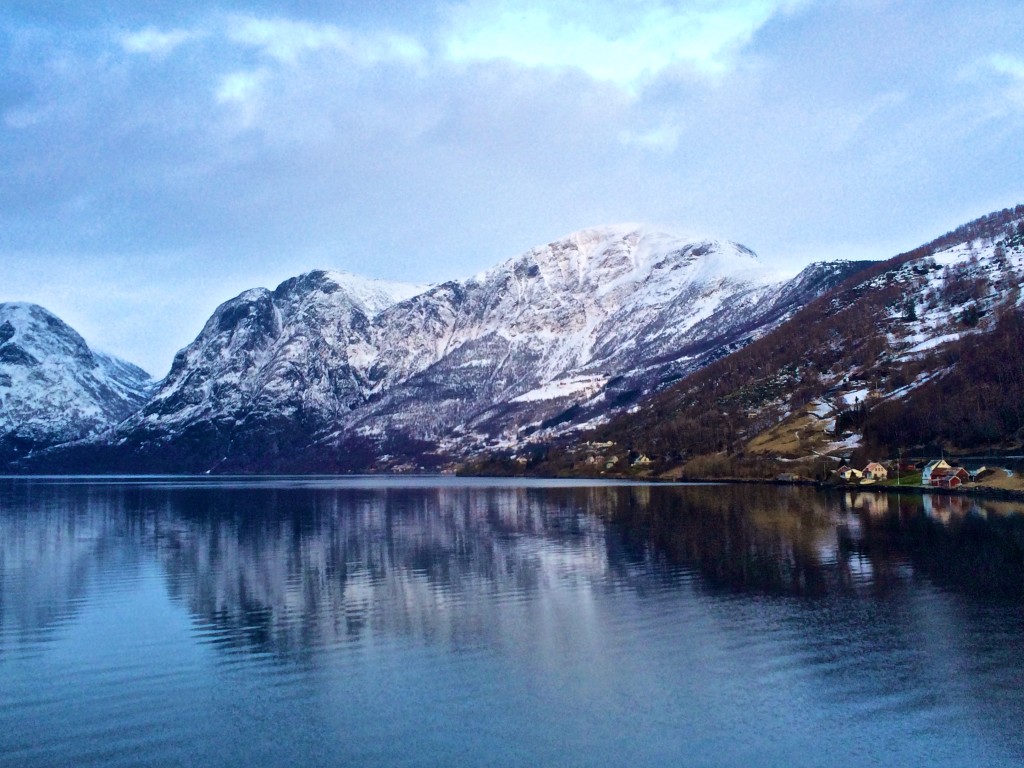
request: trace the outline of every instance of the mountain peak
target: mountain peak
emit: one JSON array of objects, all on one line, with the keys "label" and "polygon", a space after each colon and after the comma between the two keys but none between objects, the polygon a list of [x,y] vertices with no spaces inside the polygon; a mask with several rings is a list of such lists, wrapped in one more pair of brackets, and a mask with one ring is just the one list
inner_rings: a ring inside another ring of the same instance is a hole
[{"label": "mountain peak", "polygon": [[38,305],[24,302],[0,303],[0,461],[55,443],[78,439],[112,425],[139,407],[149,394],[151,383],[148,374],[126,362],[91,350],[79,334],[50,311]]},{"label": "mountain peak", "polygon": [[363,277],[346,271],[322,269],[316,269],[285,281],[275,289],[275,294],[279,295],[297,289],[309,291],[315,289],[328,294],[342,289],[370,319],[391,306],[426,291],[430,286]]},{"label": "mountain peak", "polygon": [[[93,356],[84,339],[72,328],[51,312],[40,305],[24,302],[9,302],[0,304],[0,344],[15,345],[24,352],[37,359],[72,357],[86,364],[93,364]],[[22,359],[27,359],[22,355],[18,355]]]}]

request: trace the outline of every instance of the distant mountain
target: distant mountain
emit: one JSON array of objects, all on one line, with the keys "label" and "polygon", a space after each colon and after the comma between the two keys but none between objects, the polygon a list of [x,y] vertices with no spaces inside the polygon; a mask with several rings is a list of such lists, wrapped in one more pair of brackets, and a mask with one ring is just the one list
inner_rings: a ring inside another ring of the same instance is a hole
[{"label": "distant mountain", "polygon": [[91,350],[81,336],[57,317],[40,306],[24,303],[0,303],[0,467],[34,450],[91,436],[115,424],[138,409],[149,398],[153,385],[151,378],[141,369],[120,359]]},{"label": "distant mountain", "polygon": [[[977,219],[925,245],[856,274],[744,348],[717,361],[592,432],[552,445],[540,462],[530,462],[527,471],[706,476],[788,470],[815,473],[831,465],[828,456],[863,461],[897,454],[1020,449],[1024,436],[1024,205]],[[502,471],[502,456],[495,453],[493,465],[480,471]]]},{"label": "distant mountain", "polygon": [[318,271],[285,281],[276,290],[252,289],[220,306],[194,342],[176,356],[171,372],[145,406],[109,433],[85,445],[44,457],[36,466],[75,467],[87,458],[114,471],[331,471],[435,466],[491,447],[540,440],[603,421],[694,370],[757,339],[810,300],[864,265],[844,263],[814,265],[790,281],[766,271],[751,251],[734,243],[684,239],[625,225],[586,230],[529,251],[471,279],[424,288],[360,280],[348,275]]}]

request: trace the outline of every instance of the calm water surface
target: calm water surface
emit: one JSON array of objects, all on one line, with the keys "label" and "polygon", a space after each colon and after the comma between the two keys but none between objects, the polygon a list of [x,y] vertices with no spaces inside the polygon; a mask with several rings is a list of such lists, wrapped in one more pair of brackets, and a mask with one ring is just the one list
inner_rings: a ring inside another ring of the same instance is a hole
[{"label": "calm water surface", "polygon": [[149,480],[0,480],[0,766],[1024,766],[1024,515],[1011,505],[977,506],[958,498],[827,496],[812,490],[715,486],[665,487],[366,478],[347,479]]}]

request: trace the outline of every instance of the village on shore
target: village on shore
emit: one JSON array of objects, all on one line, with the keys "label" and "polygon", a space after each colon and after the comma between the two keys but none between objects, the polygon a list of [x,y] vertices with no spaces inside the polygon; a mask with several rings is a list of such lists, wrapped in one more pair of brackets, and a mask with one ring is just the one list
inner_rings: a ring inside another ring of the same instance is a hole
[{"label": "village on shore", "polygon": [[[965,466],[952,459],[939,458],[919,461],[897,459],[885,463],[873,461],[860,469],[845,463],[831,472],[826,484],[845,486],[917,487],[922,489],[967,490],[978,488],[987,488],[1008,491],[1024,491],[1024,478],[1009,468],[981,465]],[[799,476],[783,472],[775,478],[781,482],[794,482],[802,480]]]}]

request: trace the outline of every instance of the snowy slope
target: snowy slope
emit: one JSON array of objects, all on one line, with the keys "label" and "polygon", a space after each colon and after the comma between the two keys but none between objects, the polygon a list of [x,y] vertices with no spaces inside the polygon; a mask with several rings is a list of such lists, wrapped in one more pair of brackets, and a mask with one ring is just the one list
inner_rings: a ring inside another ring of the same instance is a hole
[{"label": "snowy slope", "polygon": [[358,307],[369,317],[374,317],[393,305],[424,292],[430,286],[367,278],[342,271],[322,270],[323,277],[341,288]]},{"label": "snowy slope", "polygon": [[[867,371],[857,371],[825,377],[824,382],[831,385],[831,397],[837,405],[870,398],[875,403],[906,398],[923,385],[946,373],[949,365],[942,357],[943,350],[961,339],[987,333],[993,329],[999,309],[1008,305],[1024,305],[1020,289],[1024,282],[1024,236],[1003,234],[969,239],[902,262],[897,266],[857,287],[861,293],[898,289],[899,298],[888,305],[875,324],[884,338],[879,367],[892,367],[910,363],[918,372],[910,382],[878,376],[879,386],[871,391],[860,389]],[[1011,233],[1024,224],[1024,217],[1005,224],[1006,232]]]},{"label": "snowy slope", "polygon": [[[894,293],[896,297],[878,311],[874,324],[880,336],[876,360],[862,367],[853,366],[825,374],[820,382],[828,391],[816,409],[822,431],[832,434],[839,412],[864,402],[873,407],[884,402],[897,402],[913,396],[917,389],[945,375],[951,368],[942,351],[961,339],[991,332],[1000,307],[1021,303],[1020,288],[1024,283],[1024,237],[1000,235],[972,238],[907,259],[854,288],[853,299],[864,305],[864,295]],[[861,435],[854,433],[837,439],[828,449],[840,455],[861,444]],[[851,310],[848,298],[836,297],[833,308],[836,314]],[[912,371],[912,377],[887,375],[890,371],[904,367]],[[1010,221],[1005,228],[1012,233],[1024,219]],[[790,408],[783,412],[787,417],[800,409]],[[875,387],[864,387],[864,381],[874,382]]]},{"label": "snowy slope", "polygon": [[144,371],[122,360],[91,350],[79,334],[46,309],[29,303],[2,303],[0,307],[0,458],[6,460],[32,449],[89,436],[116,423],[137,409],[149,396],[154,383]]},{"label": "snowy slope", "polygon": [[[701,323],[731,307],[753,307],[778,282],[748,250],[730,243],[692,241],[630,227],[610,227],[583,231],[525,253],[468,281],[442,285],[384,312],[375,327],[374,339],[378,354],[367,374],[380,398],[358,415],[358,423],[369,430],[402,427],[428,439],[464,426],[512,402],[539,403],[602,388],[606,381],[682,350]],[[505,414],[503,424],[484,426],[483,433],[542,420],[551,414],[535,407],[520,416]],[[727,331],[730,321],[720,316],[719,329]]]},{"label": "snowy slope", "polygon": [[[924,252],[901,259],[889,269],[855,287],[851,298],[835,297],[833,310],[838,314],[856,309],[856,304],[865,304],[864,296],[893,294],[894,298],[878,308],[873,323],[879,335],[877,355],[862,366],[853,366],[824,375],[820,384],[828,390],[816,412],[822,420],[820,428],[832,434],[840,411],[862,403],[870,409],[882,406],[885,413],[898,413],[924,389],[951,373],[960,355],[945,355],[961,338],[974,345],[995,329],[1000,312],[1024,305],[1021,289],[1024,284],[1024,219],[1018,206],[1016,218],[1010,217],[1010,211],[1000,212],[1009,220],[955,243],[920,249]],[[862,436],[855,430],[837,439],[829,449],[840,455],[861,444]],[[1009,433],[1001,438],[1011,440]]]}]

